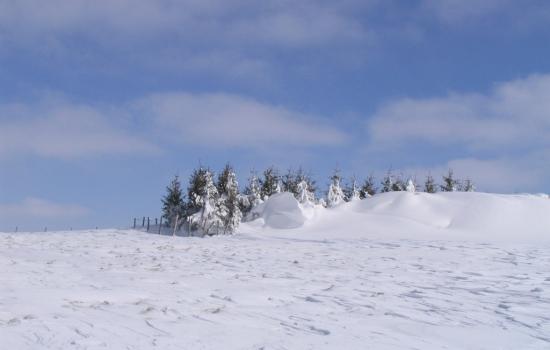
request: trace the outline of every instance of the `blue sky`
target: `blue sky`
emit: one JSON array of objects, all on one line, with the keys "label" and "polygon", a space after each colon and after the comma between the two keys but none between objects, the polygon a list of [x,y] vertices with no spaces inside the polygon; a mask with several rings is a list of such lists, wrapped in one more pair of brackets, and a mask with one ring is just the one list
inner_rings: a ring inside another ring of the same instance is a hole
[{"label": "blue sky", "polygon": [[550,4],[546,1],[479,0],[355,1],[282,1],[214,0],[148,1],[24,0],[18,1],[0,0],[0,230],[52,228],[125,226],[135,216],[157,216],[165,186],[176,172],[186,180],[191,169],[201,163],[219,170],[228,159],[236,168],[243,185],[251,168],[261,170],[272,163],[282,169],[301,166],[312,171],[322,186],[333,168],[339,167],[345,176],[381,175],[389,168],[422,181],[427,172],[438,176],[451,166],[459,177],[471,177],[482,192],[550,192]]}]

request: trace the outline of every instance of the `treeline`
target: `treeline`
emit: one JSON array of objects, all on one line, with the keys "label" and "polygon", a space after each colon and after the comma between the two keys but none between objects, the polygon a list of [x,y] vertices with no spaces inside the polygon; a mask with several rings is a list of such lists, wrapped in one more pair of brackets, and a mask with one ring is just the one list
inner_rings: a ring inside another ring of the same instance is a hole
[{"label": "treeline", "polygon": [[[186,193],[182,189],[180,180],[177,175],[167,188],[167,194],[162,198],[164,224],[176,230],[186,229],[192,235],[206,235],[229,234],[234,232],[242,220],[251,220],[255,218],[254,209],[274,194],[282,192],[291,193],[303,206],[320,205],[331,208],[345,202],[364,199],[379,193],[398,191],[416,192],[421,189],[413,177],[406,179],[401,175],[395,175],[389,170],[379,184],[371,174],[359,184],[354,176],[343,185],[340,172],[336,170],[330,178],[329,186],[323,194],[310,174],[301,168],[295,171],[290,169],[282,176],[275,167],[269,167],[259,176],[253,170],[245,187],[241,192],[234,169],[228,163],[217,176],[208,168],[200,167],[194,170],[189,179]],[[432,176],[428,175],[423,184],[422,190],[426,193],[464,191],[475,191],[474,185],[470,179],[460,181],[454,177],[453,171],[449,169],[448,173],[442,177],[442,183],[438,185]]]}]

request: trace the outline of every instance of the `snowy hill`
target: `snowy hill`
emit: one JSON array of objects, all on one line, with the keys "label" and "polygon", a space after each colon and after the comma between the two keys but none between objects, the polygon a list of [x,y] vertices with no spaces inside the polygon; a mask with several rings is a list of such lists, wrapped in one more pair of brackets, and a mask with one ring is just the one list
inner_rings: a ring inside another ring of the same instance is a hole
[{"label": "snowy hill", "polygon": [[550,200],[541,196],[471,193],[427,194],[389,193],[327,209],[302,206],[286,194],[275,196],[257,209],[258,220],[241,225],[238,235],[206,238],[186,238],[162,236],[134,231],[112,230],[34,233],[0,233],[0,344],[7,349],[392,349],[550,349],[550,218]]}]

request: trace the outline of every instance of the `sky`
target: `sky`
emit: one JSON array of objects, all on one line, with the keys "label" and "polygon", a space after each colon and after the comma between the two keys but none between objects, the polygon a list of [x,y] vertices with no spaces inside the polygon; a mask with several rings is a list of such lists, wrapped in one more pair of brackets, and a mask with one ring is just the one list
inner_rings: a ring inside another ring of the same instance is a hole
[{"label": "sky", "polygon": [[177,174],[185,184],[192,169],[202,164],[218,171],[228,161],[235,167],[241,186],[245,185],[251,169],[261,171],[272,164],[282,171],[301,166],[311,172],[323,188],[335,167],[346,177],[382,176],[389,169],[422,183],[427,173],[438,178],[451,167],[459,178],[471,177],[479,191],[511,193],[550,191],[550,2],[543,0],[343,0],[263,1],[241,0],[117,0],[103,1],[81,0],[0,0],[0,230],[28,230],[130,226],[133,217],[160,216],[160,199],[172,177]]}]

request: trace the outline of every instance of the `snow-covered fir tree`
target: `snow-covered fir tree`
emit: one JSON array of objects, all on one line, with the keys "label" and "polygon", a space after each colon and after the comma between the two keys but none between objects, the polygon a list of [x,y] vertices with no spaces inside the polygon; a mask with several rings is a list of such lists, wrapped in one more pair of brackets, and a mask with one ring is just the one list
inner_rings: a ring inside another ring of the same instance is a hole
[{"label": "snow-covered fir tree", "polygon": [[475,186],[472,181],[468,178],[464,181],[462,188],[463,191],[466,192],[475,192]]},{"label": "snow-covered fir tree", "polygon": [[280,180],[277,183],[275,190],[275,194],[277,193],[281,193],[282,191],[282,184]]},{"label": "snow-covered fir tree", "polygon": [[384,177],[381,183],[382,186],[381,191],[382,193],[389,192],[393,191],[394,183],[393,176],[391,172],[391,170],[389,170]]},{"label": "snow-covered fir tree", "polygon": [[216,185],[218,192],[220,195],[227,192],[228,183],[229,183],[231,175],[232,173],[234,176],[234,171],[232,167],[228,162],[224,167],[222,171],[219,173]]},{"label": "snow-covered fir tree", "polygon": [[353,194],[351,198],[351,201],[356,201],[361,200],[360,193],[360,189],[355,185],[353,190]]},{"label": "snow-covered fir tree", "polygon": [[307,182],[307,191],[308,189],[309,196],[313,202],[315,202],[316,184],[315,180],[313,179],[309,173],[307,173],[300,167],[297,172],[296,175],[296,181],[299,183],[303,181]]},{"label": "snow-covered fir tree", "polygon": [[163,218],[165,219],[168,226],[173,227],[175,224],[177,218],[179,223],[184,222],[185,208],[184,200],[183,195],[181,188],[181,184],[177,174],[166,189],[167,191],[166,195],[162,198],[163,209],[162,207],[163,214]]},{"label": "snow-covered fir tree", "polygon": [[310,175],[305,172],[301,166],[295,173],[292,169],[289,169],[285,175],[281,179],[282,191],[292,193],[297,200],[301,196],[299,187],[298,186],[302,181],[306,181],[308,190],[311,196],[315,197],[315,190],[316,192],[315,182]]},{"label": "snow-covered fir tree", "polygon": [[375,181],[374,176],[370,175],[365,181],[362,186],[360,190],[360,198],[363,199],[373,196],[376,192]]},{"label": "snow-covered fir tree", "polygon": [[218,191],[213,180],[213,175],[208,169],[203,173],[204,179],[204,186],[193,195],[195,199],[196,204],[200,209],[188,218],[191,231],[198,231],[204,235],[213,235],[223,231],[223,217],[227,215],[224,205],[222,207]]},{"label": "snow-covered fir tree", "polygon": [[244,191],[244,196],[241,196],[241,211],[245,214],[255,207],[263,202],[261,194],[261,185],[255,171],[251,171],[251,174],[248,180],[248,184]]},{"label": "snow-covered fir tree", "polygon": [[317,189],[317,185],[315,180],[309,175],[305,175],[304,179],[307,183],[308,185],[308,189],[314,199],[316,197]]},{"label": "snow-covered fir tree", "polygon": [[261,199],[265,200],[275,193],[281,192],[280,179],[277,170],[272,166],[265,170],[263,174],[263,178],[261,182]]},{"label": "snow-covered fir tree", "polygon": [[238,184],[234,170],[228,163],[218,177],[217,188],[220,197],[218,206],[220,206],[219,210],[222,222],[223,222],[223,233],[234,233],[241,221],[242,217],[239,202],[239,193]]},{"label": "snow-covered fir tree", "polygon": [[441,191],[446,192],[456,192],[459,188],[460,182],[455,179],[454,178],[453,170],[449,169],[447,175],[443,176],[443,185],[439,186],[441,187]]},{"label": "snow-covered fir tree", "polygon": [[187,217],[196,213],[201,209],[202,205],[202,197],[203,199],[206,183],[206,176],[207,170],[201,166],[197,169],[195,169],[190,177],[187,192],[188,192],[187,199],[188,199],[187,206]]},{"label": "snow-covered fir tree", "polygon": [[286,174],[281,177],[281,183],[282,191],[284,192],[288,192],[294,194],[297,198],[298,194],[298,184],[300,180],[298,180],[297,175],[292,169],[289,169]]},{"label": "snow-covered fir tree", "polygon": [[340,183],[341,179],[338,171],[336,170],[330,180],[331,180],[327,194],[327,207],[335,207],[346,201],[345,200],[345,196]]},{"label": "snow-covered fir tree", "polygon": [[344,190],[345,198],[348,201],[353,201],[360,200],[361,198],[360,190],[358,186],[357,187],[357,182],[355,176],[353,176]]},{"label": "snow-covered fir tree", "polygon": [[414,182],[411,178],[409,178],[406,185],[406,191],[410,193],[412,193],[416,192],[416,187],[417,187]]},{"label": "snow-covered fir tree", "polygon": [[239,193],[238,198],[238,202],[241,213],[244,219],[245,217],[252,208],[248,195],[244,193]]},{"label": "snow-covered fir tree", "polygon": [[406,186],[407,186],[403,179],[401,175],[400,175],[393,181],[392,186],[392,191],[406,191]]},{"label": "snow-covered fir tree", "polygon": [[299,202],[304,205],[309,206],[313,205],[315,203],[315,199],[314,195],[309,189],[308,182],[304,179],[303,179],[298,183],[297,188],[298,194],[297,198],[298,202]]},{"label": "snow-covered fir tree", "polygon": [[429,193],[436,193],[437,191],[437,186],[435,183],[434,178],[430,175],[428,175],[424,184],[424,192]]}]

